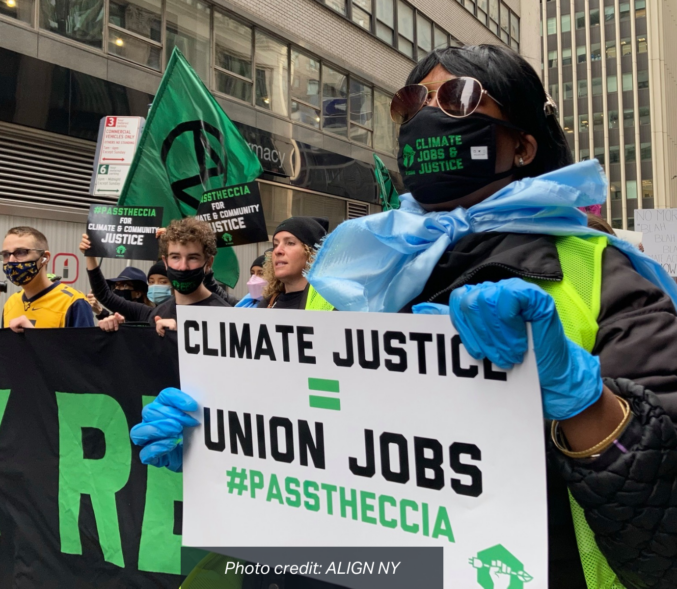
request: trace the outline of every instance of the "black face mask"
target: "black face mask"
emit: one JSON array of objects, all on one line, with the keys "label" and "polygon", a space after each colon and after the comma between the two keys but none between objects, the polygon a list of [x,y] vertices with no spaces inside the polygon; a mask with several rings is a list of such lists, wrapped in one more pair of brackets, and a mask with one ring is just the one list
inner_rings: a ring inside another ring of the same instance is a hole
[{"label": "black face mask", "polygon": [[412,120],[400,127],[398,165],[405,186],[418,202],[425,204],[443,203],[461,198],[497,180],[505,178],[514,173],[514,168],[502,173],[495,173],[496,157],[496,139],[497,125],[520,130],[510,123],[481,114],[475,114],[462,118],[452,118],[436,107],[423,107]]},{"label": "black face mask", "polygon": [[197,290],[203,282],[205,277],[205,266],[191,270],[175,270],[167,266],[167,277],[170,281],[173,288],[178,292],[184,295],[188,295],[191,294]]},{"label": "black face mask", "polygon": [[114,289],[114,294],[128,301],[130,301],[134,300],[133,294],[133,290],[123,289]]}]

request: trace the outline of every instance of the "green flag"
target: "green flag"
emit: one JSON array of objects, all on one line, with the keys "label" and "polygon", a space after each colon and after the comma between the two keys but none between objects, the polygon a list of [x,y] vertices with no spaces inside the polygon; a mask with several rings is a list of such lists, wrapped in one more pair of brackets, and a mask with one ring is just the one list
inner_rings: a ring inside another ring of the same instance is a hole
[{"label": "green flag", "polygon": [[[163,226],[172,220],[195,215],[202,195],[205,191],[254,181],[262,172],[261,164],[233,124],[179,50],[175,47],[147,118],[146,124],[120,198],[117,204],[127,206],[160,206],[164,208]],[[232,288],[239,278],[239,265],[233,249],[220,248],[214,262],[215,277]]]},{"label": "green flag", "polygon": [[381,203],[383,211],[394,209],[398,209],[400,205],[399,196],[390,176],[390,174],[384,162],[375,154],[373,154],[375,165],[374,173],[379,190],[379,199]]}]

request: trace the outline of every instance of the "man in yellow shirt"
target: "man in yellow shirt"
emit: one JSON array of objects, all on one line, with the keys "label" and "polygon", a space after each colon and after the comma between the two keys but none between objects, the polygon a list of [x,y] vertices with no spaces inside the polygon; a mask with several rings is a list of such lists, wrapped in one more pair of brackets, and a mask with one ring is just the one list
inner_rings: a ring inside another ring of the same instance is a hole
[{"label": "man in yellow shirt", "polygon": [[10,296],[4,307],[2,315],[2,326],[19,333],[29,328],[84,327],[94,327],[94,322],[90,305],[83,294],[69,286],[57,281],[52,283],[47,274],[48,263],[51,257],[46,237],[39,231],[30,227],[16,227],[9,230],[4,239],[1,252],[4,273],[11,282],[24,289]]}]

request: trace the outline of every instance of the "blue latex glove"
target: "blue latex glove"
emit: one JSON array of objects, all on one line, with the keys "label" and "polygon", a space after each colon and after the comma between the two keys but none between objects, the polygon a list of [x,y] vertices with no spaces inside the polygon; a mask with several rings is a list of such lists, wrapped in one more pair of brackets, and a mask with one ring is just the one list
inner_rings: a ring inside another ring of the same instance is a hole
[{"label": "blue latex glove", "polygon": [[522,363],[527,347],[526,321],[531,323],[545,418],[563,420],[575,416],[596,402],[601,396],[603,389],[599,359],[568,339],[565,335],[552,297],[537,286],[516,278],[462,287],[453,291],[450,297],[450,310],[452,322],[458,331],[465,347],[474,359],[488,358],[495,366],[509,370],[513,365]]},{"label": "blue latex glove", "polygon": [[140,453],[142,463],[160,467],[165,466],[175,472],[182,472],[183,450],[183,427],[193,427],[199,425],[198,421],[186,412],[198,410],[197,402],[188,395],[177,388],[165,388],[156,399],[145,407],[142,412],[142,423],[135,425],[130,432],[130,437],[135,444],[143,447]]}]

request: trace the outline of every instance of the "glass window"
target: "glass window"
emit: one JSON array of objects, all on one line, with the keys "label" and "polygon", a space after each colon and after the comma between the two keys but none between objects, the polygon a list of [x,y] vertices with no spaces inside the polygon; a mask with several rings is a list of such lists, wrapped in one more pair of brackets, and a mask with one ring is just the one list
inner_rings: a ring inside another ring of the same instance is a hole
[{"label": "glass window", "polygon": [[644,35],[638,36],[637,39],[637,52],[640,53],[647,53],[648,51],[647,37],[645,33]]},{"label": "glass window", "polygon": [[592,87],[592,95],[595,96],[602,95],[603,91],[602,77],[596,77],[591,79]]},{"label": "glass window", "polygon": [[323,128],[331,132],[347,137],[348,131],[348,117],[347,113],[348,91],[348,76],[325,65],[322,69],[322,80]]},{"label": "glass window", "polygon": [[557,22],[555,17],[552,17],[547,19],[547,31],[549,35],[552,34],[556,34],[557,30]]},{"label": "glass window", "polygon": [[219,91],[250,103],[252,99],[252,46],[253,32],[251,28],[215,10],[214,19],[215,65],[219,68],[237,75],[233,76],[218,70],[216,72],[216,86]]},{"label": "glass window", "polygon": [[432,50],[432,23],[421,14],[418,11],[416,15],[417,27],[417,41],[419,49],[419,59]]},{"label": "glass window", "polygon": [[627,200],[637,200],[637,180],[626,180],[626,196]]},{"label": "glass window", "polygon": [[644,161],[649,161],[653,158],[652,157],[651,143],[642,143],[640,144],[640,148],[641,160]]},{"label": "glass window", "polygon": [[352,20],[361,27],[369,31],[371,30],[371,20],[372,4],[371,0],[352,0]]},{"label": "glass window", "polygon": [[32,0],[21,1],[13,0],[5,0],[0,3],[0,15],[18,20],[28,24],[33,25],[34,4]]},{"label": "glass window", "polygon": [[601,112],[596,112],[598,113],[593,113],[593,129],[603,129],[604,127],[604,114]]},{"label": "glass window", "polygon": [[584,29],[585,27],[585,12],[576,12],[575,15],[576,25],[576,29]]},{"label": "glass window", "polygon": [[622,73],[622,90],[625,91],[629,91],[633,89],[633,77],[632,72]]},{"label": "glass window", "polygon": [[576,48],[577,58],[577,63],[584,63],[586,60],[586,47],[584,46],[580,46]]},{"label": "glass window", "polygon": [[346,14],[346,0],[322,0],[326,5],[340,13],[344,15]]},{"label": "glass window", "polygon": [[396,147],[396,143],[397,129],[390,116],[390,104],[392,97],[376,89],[374,92],[374,137],[373,135],[374,148],[393,154],[395,153]]},{"label": "glass window", "polygon": [[579,116],[579,132],[589,131],[589,118],[587,114],[582,114],[580,115]]},{"label": "glass window", "polygon": [[632,53],[632,49],[631,38],[629,37],[625,37],[627,38],[622,38],[620,42],[621,48],[621,54],[622,56],[629,55]]},{"label": "glass window", "polygon": [[646,125],[650,125],[650,107],[646,106],[647,107],[639,107],[639,118],[640,126]]},{"label": "glass window", "polygon": [[557,60],[558,52],[555,50],[548,52],[548,68],[552,68],[557,66]]},{"label": "glass window", "polygon": [[611,76],[607,76],[607,91],[608,93],[617,92],[617,76],[615,75],[609,75]]},{"label": "glass window", "polygon": [[[499,0],[489,0],[489,17],[490,15],[489,26],[490,30],[495,34],[498,35],[499,9]],[[550,19],[548,19],[548,34],[550,34]],[[554,22],[554,29],[553,33],[556,32],[556,22]],[[552,20],[555,21],[554,17]]]},{"label": "glass window", "polygon": [[563,130],[567,133],[574,133],[574,117],[572,116],[565,116],[563,119]]},{"label": "glass window", "polygon": [[510,12],[510,30],[511,38],[519,42],[520,29],[519,28],[520,19],[514,12]]},{"label": "glass window", "polygon": [[625,144],[625,159],[626,163],[634,163],[636,160],[636,155],[635,144],[634,143],[630,144]]},{"label": "glass window", "polygon": [[[610,146],[609,149],[609,163],[611,164],[620,162],[620,146]],[[612,196],[613,194],[613,189],[612,191]]]},{"label": "glass window", "polygon": [[449,42],[447,33],[443,30],[436,26],[434,28],[434,48],[445,48],[449,46]]},{"label": "glass window", "polygon": [[645,17],[646,15],[646,0],[635,0],[635,14],[636,18]]},{"label": "glass window", "polygon": [[281,115],[288,116],[288,70],[288,49],[287,45],[271,37],[257,29],[255,37],[256,51],[256,105]]},{"label": "glass window", "polygon": [[557,84],[551,84],[549,87],[549,93],[550,95],[554,100],[556,103],[559,99],[559,85]]},{"label": "glass window", "polygon": [[621,2],[619,6],[619,19],[622,21],[631,19],[630,18],[630,3],[628,2]]},{"label": "glass window", "polygon": [[573,82],[564,82],[564,99],[569,99],[573,98]]},{"label": "glass window", "polygon": [[595,147],[594,152],[594,156],[603,167],[605,164],[605,151],[604,147]]},{"label": "glass window", "polygon": [[201,78],[208,84],[209,77],[210,51],[210,6],[198,0],[166,0],[166,57],[168,61],[174,47],[178,47]]},{"label": "glass window", "polygon": [[638,89],[643,89],[649,87],[649,74],[648,70],[639,70],[637,73],[637,85]]},{"label": "glass window", "polygon": [[393,45],[394,41],[394,0],[376,0],[376,32],[377,36],[388,44]]},{"label": "glass window", "polygon": [[591,50],[590,59],[593,61],[601,60],[602,56],[601,51],[601,47],[600,43],[592,43],[591,46]]},{"label": "glass window", "polygon": [[588,96],[588,88],[587,79],[580,79],[582,80],[578,80],[578,94],[577,94],[579,98]]},{"label": "glass window", "polygon": [[[127,30],[157,42],[161,43],[162,15],[161,17],[162,4],[161,0],[109,0],[109,23]],[[148,52],[145,48],[150,46],[140,42],[135,51]],[[145,65],[145,58],[131,60]],[[115,34],[114,29],[109,32]]]},{"label": "glass window", "polygon": [[[97,48],[102,48],[104,16],[104,0],[40,0],[40,27],[44,29],[78,42]],[[2,4],[12,9],[23,0],[14,0],[14,6],[3,0]]]},{"label": "glass window", "polygon": [[569,14],[565,14],[567,15],[562,15],[561,20],[561,28],[563,33],[566,32],[570,32],[571,28],[571,15]]},{"label": "glass window", "polygon": [[402,2],[398,2],[398,10],[397,14],[399,38],[398,43],[398,49],[408,56],[413,58],[414,52],[413,39],[414,41],[414,16],[413,9]]},{"label": "glass window", "polygon": [[573,64],[572,63],[572,52],[571,48],[567,48],[562,50],[562,65],[564,66]]},{"label": "glass window", "polygon": [[625,109],[623,115],[624,123],[624,127],[634,127],[634,109]]},{"label": "glass window", "polygon": [[616,58],[617,54],[616,49],[616,40],[606,41],[606,54],[607,58]]},{"label": "glass window", "polygon": [[608,112],[608,125],[610,129],[617,128],[619,127],[618,118],[619,115],[618,110],[611,110],[609,111]]},{"label": "glass window", "polygon": [[501,4],[501,12],[500,16],[501,34],[500,32],[501,40],[505,43],[509,43],[509,10],[505,4]]},{"label": "glass window", "polygon": [[592,9],[589,11],[590,19],[590,26],[596,26],[600,24],[600,11],[597,7],[597,9]]},{"label": "glass window", "polygon": [[604,9],[604,17],[606,22],[608,22],[613,21],[615,13],[615,7],[616,6],[612,5],[610,6],[606,6]]},{"label": "glass window", "polygon": [[158,45],[152,45],[143,41],[137,37],[131,36],[117,29],[109,29],[108,52],[122,58],[145,66],[160,71],[161,67],[161,47]]},{"label": "glass window", "polygon": [[590,153],[589,149],[585,148],[581,148],[579,154],[579,161],[586,161],[590,159]]},{"label": "glass window", "polygon": [[372,107],[373,94],[372,87],[362,82],[351,78],[350,83],[350,97],[349,101],[351,126],[350,129],[350,139],[357,142],[370,146],[372,145],[373,112]]},{"label": "glass window", "polygon": [[318,60],[296,50],[291,51],[291,119],[317,128],[320,128],[320,64]]}]

